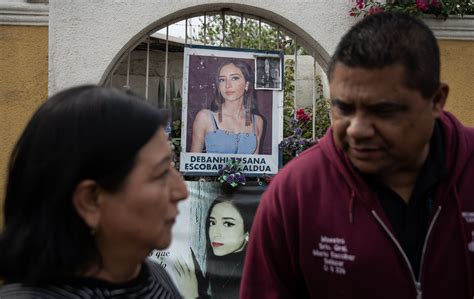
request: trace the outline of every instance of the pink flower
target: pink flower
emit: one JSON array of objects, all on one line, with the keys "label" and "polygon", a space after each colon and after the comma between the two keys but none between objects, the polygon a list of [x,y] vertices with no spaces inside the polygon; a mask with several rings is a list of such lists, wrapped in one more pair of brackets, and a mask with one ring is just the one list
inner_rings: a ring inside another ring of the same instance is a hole
[{"label": "pink flower", "polygon": [[356,0],[356,5],[358,9],[363,9],[364,5],[364,0]]},{"label": "pink flower", "polygon": [[429,9],[429,5],[427,0],[416,0],[416,6],[419,10],[423,11],[427,11]]},{"label": "pink flower", "polygon": [[381,7],[377,6],[374,6],[370,7],[370,8],[367,14],[368,15],[370,15],[381,12],[384,10]]},{"label": "pink flower", "polygon": [[441,3],[437,0],[432,0],[431,2],[431,6],[437,8],[441,8]]}]

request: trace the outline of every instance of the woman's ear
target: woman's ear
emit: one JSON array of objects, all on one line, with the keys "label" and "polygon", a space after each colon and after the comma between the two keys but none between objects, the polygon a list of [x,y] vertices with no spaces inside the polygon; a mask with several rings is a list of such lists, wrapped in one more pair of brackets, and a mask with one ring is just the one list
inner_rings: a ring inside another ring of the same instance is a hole
[{"label": "woman's ear", "polygon": [[99,225],[101,216],[101,212],[99,200],[99,186],[95,181],[87,179],[82,181],[77,185],[75,190],[73,194],[73,204],[77,212],[86,224],[91,230],[91,232],[95,232]]}]

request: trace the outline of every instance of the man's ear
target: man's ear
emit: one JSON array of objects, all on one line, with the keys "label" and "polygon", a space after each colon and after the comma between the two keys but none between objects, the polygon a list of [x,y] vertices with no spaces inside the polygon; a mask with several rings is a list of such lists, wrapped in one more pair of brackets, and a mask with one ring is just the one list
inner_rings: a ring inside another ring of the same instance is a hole
[{"label": "man's ear", "polygon": [[432,99],[433,103],[433,112],[435,117],[439,117],[445,105],[449,92],[449,86],[445,83],[441,82],[439,87],[437,91],[435,93]]},{"label": "man's ear", "polygon": [[100,221],[101,216],[101,212],[99,198],[99,190],[100,188],[96,182],[92,180],[87,179],[82,181],[77,185],[73,195],[73,204],[77,212],[89,228],[94,231],[98,228]]}]

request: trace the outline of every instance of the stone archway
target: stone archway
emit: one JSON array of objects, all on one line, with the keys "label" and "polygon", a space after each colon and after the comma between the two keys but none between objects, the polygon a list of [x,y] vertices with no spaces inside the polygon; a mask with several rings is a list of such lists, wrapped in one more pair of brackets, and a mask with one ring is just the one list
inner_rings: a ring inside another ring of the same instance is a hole
[{"label": "stone archway", "polygon": [[320,44],[317,40],[312,37],[301,28],[289,20],[269,10],[240,4],[226,4],[217,5],[213,4],[200,5],[183,9],[157,20],[141,30],[130,39],[120,50],[110,62],[100,80],[99,84],[104,84],[106,79],[118,64],[123,60],[127,53],[143,40],[147,35],[164,27],[168,24],[172,24],[187,18],[206,14],[210,12],[223,11],[251,16],[271,24],[279,28],[288,35],[296,38],[298,44],[307,49],[321,67],[325,70],[329,61],[330,55]]},{"label": "stone archway", "polygon": [[345,1],[335,1],[329,6],[321,1],[290,1],[247,0],[244,5],[241,0],[231,0],[224,2],[216,0],[187,0],[179,1],[157,0],[125,1],[106,0],[92,3],[80,1],[58,1],[50,2],[49,35],[49,94],[71,86],[86,83],[103,83],[107,75],[128,49],[153,30],[188,15],[199,14],[205,11],[228,9],[268,19],[297,36],[300,44],[306,48],[314,50],[317,61],[324,68],[340,37],[354,22],[347,14],[350,4]]}]

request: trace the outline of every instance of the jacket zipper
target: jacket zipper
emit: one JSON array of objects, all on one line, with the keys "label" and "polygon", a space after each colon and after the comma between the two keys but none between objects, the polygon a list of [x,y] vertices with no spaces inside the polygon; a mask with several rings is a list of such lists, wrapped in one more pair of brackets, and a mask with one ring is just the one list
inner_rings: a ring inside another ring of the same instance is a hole
[{"label": "jacket zipper", "polygon": [[441,206],[438,206],[437,212],[435,214],[431,222],[426,235],[423,246],[421,259],[420,263],[419,274],[419,281],[416,280],[413,269],[407,256],[403,249],[398,241],[385,224],[374,210],[371,211],[374,216],[390,237],[397,247],[401,253],[410,271],[410,273],[416,289],[416,299],[422,299],[421,275],[427,243],[429,238],[429,236],[441,210]]}]

